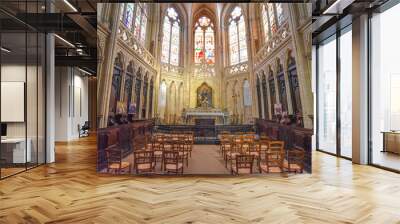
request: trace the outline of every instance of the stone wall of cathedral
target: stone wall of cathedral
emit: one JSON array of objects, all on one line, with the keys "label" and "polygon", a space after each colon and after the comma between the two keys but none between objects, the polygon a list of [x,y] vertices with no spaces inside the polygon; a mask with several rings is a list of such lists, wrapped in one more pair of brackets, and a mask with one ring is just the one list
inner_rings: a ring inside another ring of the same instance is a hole
[{"label": "stone wall of cathedral", "polygon": [[[125,81],[128,74],[133,73],[135,77],[131,91],[131,100],[134,105],[139,98],[138,118],[150,118],[157,117],[159,121],[166,123],[179,123],[183,122],[181,117],[183,109],[195,108],[197,100],[197,88],[205,83],[213,89],[212,103],[213,107],[228,111],[231,122],[246,123],[253,123],[255,118],[274,119],[271,97],[274,95],[274,103],[284,103],[289,114],[301,113],[305,127],[312,128],[313,102],[311,87],[311,10],[307,4],[283,4],[285,20],[274,35],[268,42],[264,42],[261,20],[260,4],[226,4],[218,3],[217,10],[212,10],[205,5],[196,9],[190,8],[190,3],[172,4],[149,4],[149,20],[147,26],[146,40],[143,45],[137,42],[120,21],[121,8],[119,4],[98,4],[98,55],[99,59],[98,72],[98,120],[100,128],[107,126],[108,117],[113,115],[110,111],[110,95],[113,90],[113,75],[117,61],[121,70],[120,101],[126,100],[126,88]],[[208,73],[194,63],[194,24],[201,15],[207,16],[215,25],[215,63],[212,73]],[[174,7],[180,16],[182,26],[180,42],[180,51],[179,66],[161,63],[162,23],[167,7]],[[229,52],[227,19],[233,7],[238,5],[242,8],[246,24],[246,33],[248,56],[248,61],[231,66],[229,62]],[[138,81],[143,82],[139,90],[135,89],[136,77],[140,77]],[[144,82],[148,82],[148,88],[144,90]],[[292,91],[294,83],[299,87]],[[153,86],[153,93],[149,87],[151,82]],[[250,89],[250,94],[245,93],[246,89]],[[294,79],[294,70],[297,75]],[[263,87],[263,79],[266,83]],[[166,95],[164,100],[163,91]]]}]

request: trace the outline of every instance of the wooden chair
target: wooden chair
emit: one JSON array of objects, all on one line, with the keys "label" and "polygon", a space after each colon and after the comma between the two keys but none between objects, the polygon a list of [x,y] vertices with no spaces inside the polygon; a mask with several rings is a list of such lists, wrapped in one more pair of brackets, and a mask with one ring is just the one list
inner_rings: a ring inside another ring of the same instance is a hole
[{"label": "wooden chair", "polygon": [[179,151],[164,151],[163,154],[163,166],[164,164],[163,170],[168,173],[170,172],[178,174],[179,173],[183,174],[183,163],[182,159],[179,155]]},{"label": "wooden chair", "polygon": [[188,151],[186,137],[184,136],[180,136],[176,142],[175,141],[173,150],[179,152],[179,156],[184,160],[186,161],[186,165],[188,168],[189,149]]},{"label": "wooden chair", "polygon": [[162,156],[164,149],[164,136],[162,135],[154,135],[152,139],[152,150],[154,153],[155,162],[158,163],[156,162],[160,161],[162,165]]},{"label": "wooden chair", "polygon": [[231,140],[230,146],[228,150],[226,151],[225,156],[225,166],[228,167],[228,161],[230,161],[232,163],[233,160],[235,160],[236,156],[241,154],[242,152],[243,141],[242,140],[240,136],[234,136]]},{"label": "wooden chair", "polygon": [[166,135],[163,135],[163,139],[162,146],[164,151],[169,151],[173,150],[174,145],[175,141],[173,141],[172,136],[168,134],[164,134]]},{"label": "wooden chair", "polygon": [[132,146],[131,146],[134,151],[137,151],[148,150],[148,142],[147,142],[148,140],[146,136],[137,136],[136,138],[135,136],[132,142]]},{"label": "wooden chair", "polygon": [[268,151],[265,152],[265,164],[261,164],[261,170],[262,170],[268,173],[273,169],[275,171],[283,172],[284,149],[284,142],[282,141],[269,141],[268,144]]},{"label": "wooden chair", "polygon": [[304,160],[305,154],[304,150],[299,148],[295,148],[287,151],[287,160],[284,161],[284,167],[288,172],[303,173],[304,165]]},{"label": "wooden chair", "polygon": [[235,163],[231,163],[231,173],[234,174],[252,174],[252,169],[254,161],[254,156],[252,155],[237,155],[235,159]]},{"label": "wooden chair", "polygon": [[230,135],[223,135],[222,137],[221,135],[220,144],[220,151],[223,157],[225,157],[226,152],[229,150],[230,150],[232,138]]},{"label": "wooden chair", "polygon": [[193,132],[189,132],[185,134],[187,147],[187,150],[189,153],[190,158],[192,153],[194,142],[194,136]]},{"label": "wooden chair", "polygon": [[155,163],[154,152],[152,151],[147,151],[144,150],[140,151],[135,151],[134,154],[134,164],[137,175],[138,173],[149,172],[154,172],[155,170]]},{"label": "wooden chair", "polygon": [[249,135],[243,135],[242,138],[242,150],[244,150],[243,153],[245,153],[245,154],[249,152],[254,146],[255,140],[255,136]]},{"label": "wooden chair", "polygon": [[259,141],[258,139],[257,145],[258,145],[257,147],[261,153],[268,151],[269,140],[261,139]]},{"label": "wooden chair", "polygon": [[122,161],[123,156],[122,153],[122,149],[120,148],[116,145],[112,145],[112,146],[106,148],[105,150],[106,154],[107,166],[107,172],[114,170],[116,174],[117,173],[120,174],[122,170],[128,168],[130,174],[131,172],[131,163],[127,161]]},{"label": "wooden chair", "polygon": [[244,141],[244,143],[246,146],[246,152],[245,154],[254,156],[255,161],[256,159],[258,169],[261,174],[261,153],[259,148],[255,142],[251,141]]}]

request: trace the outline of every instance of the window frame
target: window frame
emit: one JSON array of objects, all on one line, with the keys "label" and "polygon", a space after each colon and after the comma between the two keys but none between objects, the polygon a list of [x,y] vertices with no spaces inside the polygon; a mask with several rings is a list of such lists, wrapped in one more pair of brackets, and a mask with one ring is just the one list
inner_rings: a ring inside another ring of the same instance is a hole
[{"label": "window frame", "polygon": [[[236,6],[231,9],[228,19],[227,24],[228,42],[227,40],[229,52],[228,56],[229,62],[229,66],[233,66],[239,64],[248,62],[248,52],[247,33],[247,28],[245,22],[244,15],[242,11],[243,10],[240,6]],[[229,32],[229,28],[231,24],[231,23],[235,23],[236,28],[237,42],[238,58],[238,62],[236,63],[232,63],[231,58],[232,60],[231,44],[231,40]],[[241,18],[243,18],[243,22],[245,29],[245,39],[247,55],[246,60],[242,61],[241,53],[242,48],[240,48],[240,40],[239,35],[240,37],[239,26],[239,22]],[[240,8],[241,10],[241,15],[236,17],[237,18],[233,18],[232,13],[236,8]]]},{"label": "window frame", "polygon": [[[120,15],[120,20],[124,26],[130,30],[137,41],[144,46],[146,43],[146,38],[147,32],[148,26],[147,28],[148,20],[148,10],[147,3],[141,3],[134,2],[130,3],[120,3],[123,4],[123,9]],[[131,24],[131,25],[130,29],[124,22],[126,18],[126,13],[127,5],[129,4],[133,4],[133,10],[132,19],[127,22]],[[139,7],[141,12],[140,20],[139,24],[136,24],[136,17],[137,7]],[[146,19],[146,25],[144,31],[144,37],[142,40],[142,34],[143,30],[142,29],[142,25],[144,22],[143,17],[147,18]],[[135,32],[136,26],[139,26],[139,32],[137,36],[136,37]]]},{"label": "window frame", "polygon": [[[161,55],[162,53],[162,47],[164,44],[164,32],[163,34],[165,24],[165,20],[168,19],[169,21],[169,39],[168,46],[169,44],[168,53],[167,62],[163,61],[161,56],[161,63],[163,63],[174,66],[180,66],[182,61],[181,60],[181,38],[182,32],[179,32],[178,39],[179,46],[178,49],[178,64],[176,65],[171,63],[171,56],[172,36],[172,29],[174,25],[174,22],[177,22],[179,31],[182,31],[182,26],[179,13],[178,14],[178,10],[175,9],[177,8],[170,6],[172,7],[168,7],[165,11],[165,14],[163,20],[161,29],[162,33],[161,44]],[[168,11],[170,8],[174,10],[177,15],[176,19],[171,18],[168,14]]]},{"label": "window frame", "polygon": [[[207,15],[203,15],[198,18],[196,23],[195,24],[193,30],[193,49],[194,55],[193,60],[195,65],[208,64],[205,60],[206,58],[205,54],[206,50],[206,46],[205,39],[207,29],[210,28],[213,32],[213,46],[214,60],[212,64],[209,65],[215,65],[216,58],[215,55],[215,41],[216,33],[213,21]],[[197,28],[200,28],[202,32],[202,49],[204,53],[203,60],[202,62],[196,63],[195,45],[196,41],[196,32]],[[204,17],[210,20],[210,24],[207,26],[202,26],[199,24],[199,20]]]}]

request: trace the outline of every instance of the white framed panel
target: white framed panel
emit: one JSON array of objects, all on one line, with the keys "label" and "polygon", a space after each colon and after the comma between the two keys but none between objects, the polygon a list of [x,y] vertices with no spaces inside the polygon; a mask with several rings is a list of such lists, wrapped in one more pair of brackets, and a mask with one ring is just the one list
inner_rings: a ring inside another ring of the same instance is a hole
[{"label": "white framed panel", "polygon": [[25,91],[25,82],[1,82],[1,122],[24,122],[24,111]]}]

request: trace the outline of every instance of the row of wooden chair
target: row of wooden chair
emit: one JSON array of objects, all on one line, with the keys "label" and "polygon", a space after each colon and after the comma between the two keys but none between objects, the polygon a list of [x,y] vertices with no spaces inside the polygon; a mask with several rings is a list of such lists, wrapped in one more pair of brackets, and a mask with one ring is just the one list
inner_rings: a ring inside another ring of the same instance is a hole
[{"label": "row of wooden chair", "polygon": [[224,158],[226,167],[228,167],[228,161],[231,165],[231,172],[236,174],[243,173],[253,173],[253,166],[255,160],[260,173],[265,172],[269,173],[270,171],[277,172],[303,172],[304,151],[299,149],[289,150],[285,150],[285,146],[283,141],[276,141],[271,139],[266,136],[261,136],[258,139],[255,134],[251,133],[251,134],[234,135],[228,134],[224,134],[220,136],[220,149],[221,153]]},{"label": "row of wooden chair", "polygon": [[168,173],[183,173],[184,167],[184,163],[186,163],[186,167],[188,167],[189,161],[193,147],[194,138],[192,133],[177,134],[173,134],[155,133],[149,140],[145,145],[145,149],[134,151],[134,159],[135,169],[136,173],[150,172],[154,172],[157,162],[161,162],[161,168],[163,172]]}]

